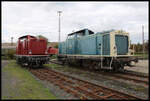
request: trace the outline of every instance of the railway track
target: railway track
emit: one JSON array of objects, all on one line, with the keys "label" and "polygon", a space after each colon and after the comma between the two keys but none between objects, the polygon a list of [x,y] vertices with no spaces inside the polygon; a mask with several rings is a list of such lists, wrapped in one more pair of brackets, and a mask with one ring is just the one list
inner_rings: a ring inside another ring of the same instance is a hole
[{"label": "railway track", "polygon": [[146,87],[149,86],[149,82],[148,77],[144,77],[139,75],[137,75],[126,73],[113,73],[101,72],[102,75],[107,75],[113,77],[117,79],[121,79],[131,81],[135,83],[136,83],[146,86]]},{"label": "railway track", "polygon": [[123,99],[127,100],[138,99],[142,99],[130,94],[126,94],[122,92],[117,91],[103,86],[97,85],[93,83],[83,80],[67,75],[63,74],[64,73],[57,72],[53,70],[45,68],[41,68],[43,69],[29,69],[30,72],[37,77],[42,80],[46,80],[55,85],[59,86],[60,89],[62,89],[80,99],[101,99],[105,100],[110,99]]},{"label": "railway track", "polygon": [[[116,79],[121,79],[131,81],[135,83],[138,83],[144,85],[146,87],[150,86],[149,85],[149,78],[148,80],[149,76],[145,75],[138,74],[131,72],[133,71],[129,71],[125,70],[124,72],[116,72],[112,71],[114,72],[108,71],[110,72],[104,71],[99,71],[95,70],[97,71],[91,70],[93,71],[86,69],[86,71],[91,72],[98,73],[96,74],[101,74],[107,76],[112,77]],[[49,62],[61,65],[63,64],[55,60],[52,60]]]}]

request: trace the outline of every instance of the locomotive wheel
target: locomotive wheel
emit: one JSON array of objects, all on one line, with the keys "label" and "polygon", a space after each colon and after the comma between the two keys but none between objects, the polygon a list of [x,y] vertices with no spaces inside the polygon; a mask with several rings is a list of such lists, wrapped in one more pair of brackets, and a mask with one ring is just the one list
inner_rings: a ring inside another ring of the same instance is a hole
[{"label": "locomotive wheel", "polygon": [[87,60],[83,60],[82,65],[84,68],[88,68],[90,64]]},{"label": "locomotive wheel", "polygon": [[92,64],[92,69],[97,70],[100,68],[99,62],[97,61],[93,61]]},{"label": "locomotive wheel", "polygon": [[113,71],[117,71],[125,69],[124,68],[124,64],[120,63],[113,63],[112,68],[113,66]]}]

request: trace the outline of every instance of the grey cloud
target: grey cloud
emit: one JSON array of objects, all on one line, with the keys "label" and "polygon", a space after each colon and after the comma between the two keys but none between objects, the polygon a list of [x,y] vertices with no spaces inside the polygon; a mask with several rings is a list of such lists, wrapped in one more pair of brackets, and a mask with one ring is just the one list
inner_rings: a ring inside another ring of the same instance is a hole
[{"label": "grey cloud", "polygon": [[[6,3],[2,3],[2,34],[4,39],[2,40],[8,40],[9,42],[10,35],[17,36],[16,41],[19,36],[26,34],[23,32],[31,32],[28,34],[36,35],[40,33],[46,36],[49,40],[50,41],[57,41],[58,39],[58,16],[57,12],[58,10],[62,10],[63,12],[61,16],[61,39],[62,41],[66,39],[67,34],[71,33],[74,29],[76,31],[80,29],[87,28],[91,29],[95,32],[112,29],[122,29],[135,34],[131,34],[131,38],[134,42],[134,35],[139,35],[141,25],[145,25],[145,35],[149,34],[148,33],[148,2],[139,2],[141,3],[135,2],[120,2],[116,3],[112,2],[62,2],[32,2],[34,3],[28,2],[30,3],[24,2],[20,3],[4,2]],[[8,31],[8,35],[3,33],[3,29]],[[14,34],[9,34],[11,33],[16,33]]]}]

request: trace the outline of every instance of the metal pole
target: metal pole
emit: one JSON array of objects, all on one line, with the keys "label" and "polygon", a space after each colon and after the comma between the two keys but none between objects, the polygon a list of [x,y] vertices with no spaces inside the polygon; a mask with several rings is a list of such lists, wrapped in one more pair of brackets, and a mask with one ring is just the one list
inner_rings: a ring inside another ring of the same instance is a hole
[{"label": "metal pole", "polygon": [[63,11],[57,11],[59,15],[59,28],[58,33],[59,31],[59,38],[58,42],[60,43],[60,30],[61,32],[60,27],[60,16],[62,12]]},{"label": "metal pole", "polygon": [[133,56],[135,51],[134,48],[134,43],[133,45]]},{"label": "metal pole", "polygon": [[11,46],[13,46],[13,37],[11,37]]},{"label": "metal pole", "polygon": [[144,26],[142,26],[142,33],[143,45],[143,58],[144,56]]},{"label": "metal pole", "polygon": [[103,45],[102,47],[103,43],[103,41],[102,39],[101,46],[101,70],[103,67],[103,62],[102,57],[103,51],[102,53]]}]

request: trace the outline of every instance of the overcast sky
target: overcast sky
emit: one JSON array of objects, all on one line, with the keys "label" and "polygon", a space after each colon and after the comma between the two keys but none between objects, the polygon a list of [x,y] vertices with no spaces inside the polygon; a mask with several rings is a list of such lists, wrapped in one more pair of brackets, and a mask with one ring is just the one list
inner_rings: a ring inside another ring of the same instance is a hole
[{"label": "overcast sky", "polygon": [[63,11],[61,17],[61,41],[64,41],[66,39],[67,35],[73,31],[77,31],[84,28],[87,28],[95,32],[100,32],[106,30],[114,29],[119,30],[121,29],[126,31],[129,32],[132,43],[142,42],[142,25],[144,25],[144,36],[145,40],[148,40],[149,33],[148,24],[148,2],[2,2],[2,42],[11,42],[11,37],[14,37],[14,42],[17,42],[17,40],[20,36],[27,35],[27,34],[36,36],[38,35],[42,35],[46,37],[47,37],[50,42],[54,42],[58,41],[58,17],[59,19],[57,12],[59,10]]}]

